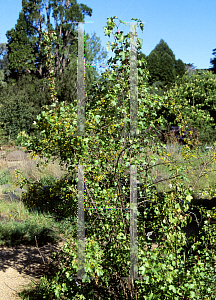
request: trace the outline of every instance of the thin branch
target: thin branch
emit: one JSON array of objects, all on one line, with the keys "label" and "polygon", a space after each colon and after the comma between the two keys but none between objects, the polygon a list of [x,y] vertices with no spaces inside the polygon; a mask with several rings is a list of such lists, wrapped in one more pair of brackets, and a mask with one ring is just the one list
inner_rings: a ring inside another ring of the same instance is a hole
[{"label": "thin branch", "polygon": [[44,264],[46,264],[42,255],[38,246],[37,240],[35,235],[36,246],[40,255],[42,259]]},{"label": "thin branch", "polygon": [[198,176],[197,180],[196,180],[194,185],[193,188],[193,190],[198,181],[201,176],[202,173],[205,167],[213,161],[216,159],[214,157],[213,159],[208,162],[207,162],[204,164],[202,169],[201,170],[199,175]]}]

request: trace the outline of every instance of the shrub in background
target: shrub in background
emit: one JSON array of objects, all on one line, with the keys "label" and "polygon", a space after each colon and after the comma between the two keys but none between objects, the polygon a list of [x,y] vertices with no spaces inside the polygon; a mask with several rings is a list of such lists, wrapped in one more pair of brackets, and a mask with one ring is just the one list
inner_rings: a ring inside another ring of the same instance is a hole
[{"label": "shrub in background", "polygon": [[29,186],[27,192],[22,194],[22,200],[25,205],[30,211],[49,212],[58,219],[66,218],[72,216],[76,215],[76,201],[77,203],[76,194],[76,190],[75,188],[76,182],[71,182],[69,187],[68,182],[67,176],[60,179],[56,181],[52,178],[47,177],[38,182],[31,182],[25,178],[19,170],[15,170],[15,175],[17,178],[17,183],[22,181],[21,188],[25,185]]},{"label": "shrub in background", "polygon": [[[164,108],[161,112],[167,119],[170,125],[177,125],[176,116],[180,113],[184,112],[185,117],[188,121],[188,125],[196,129],[200,132],[200,141],[203,143],[210,143],[210,144],[216,140],[216,114],[215,110],[216,106],[216,95],[215,91],[216,87],[216,75],[209,71],[197,71],[192,75],[186,74],[178,78],[175,83],[168,91],[166,95],[168,101]],[[175,110],[173,111],[174,106],[175,106]]]},{"label": "shrub in background", "polygon": [[5,139],[11,139],[16,140],[17,134],[21,131],[25,130],[30,135],[34,134],[34,130],[33,123],[36,119],[36,117],[42,110],[43,105],[50,104],[49,92],[49,88],[43,82],[43,80],[40,80],[29,75],[23,75],[17,83],[11,82],[8,85],[8,86],[0,91],[0,125],[2,129],[2,137]]}]

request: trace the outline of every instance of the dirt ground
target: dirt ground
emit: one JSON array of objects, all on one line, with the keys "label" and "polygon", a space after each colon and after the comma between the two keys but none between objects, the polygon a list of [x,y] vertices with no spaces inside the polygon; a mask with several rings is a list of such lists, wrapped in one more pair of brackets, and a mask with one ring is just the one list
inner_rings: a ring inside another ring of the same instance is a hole
[{"label": "dirt ground", "polygon": [[55,245],[49,244],[39,248],[41,256],[36,246],[29,246],[21,245],[14,247],[10,247],[0,246],[0,290],[1,300],[15,300],[20,299],[18,294],[20,290],[24,286],[25,286],[32,281],[36,282],[44,275],[50,272],[50,263],[52,259],[52,253],[58,251],[62,246],[65,242],[61,242]]},{"label": "dirt ground", "polygon": [[[47,274],[50,270],[50,263],[52,259],[52,253],[58,251],[62,246],[65,242],[61,242],[55,245],[49,244],[39,248],[41,256],[36,246],[31,246],[21,245],[13,247],[0,246],[0,300],[14,300],[21,299],[18,294],[24,285],[25,286],[32,281],[37,282],[43,275]],[[20,161],[10,162],[5,160],[1,154],[5,154],[5,151],[0,151],[0,168],[7,168],[13,166],[20,166],[31,161],[28,153],[26,161]],[[11,148],[11,151],[16,149]],[[2,197],[0,194],[0,200]]]}]

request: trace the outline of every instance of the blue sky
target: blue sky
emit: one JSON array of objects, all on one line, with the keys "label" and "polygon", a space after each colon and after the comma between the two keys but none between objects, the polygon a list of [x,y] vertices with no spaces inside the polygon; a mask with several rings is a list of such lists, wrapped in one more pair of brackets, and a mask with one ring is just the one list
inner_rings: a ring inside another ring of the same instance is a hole
[{"label": "blue sky", "polygon": [[[138,37],[143,39],[142,52],[148,55],[155,47],[159,43],[160,39],[164,39],[165,41],[174,52],[176,59],[182,59],[184,63],[194,63],[194,67],[203,69],[211,67],[209,58],[213,58],[212,51],[216,46],[216,19],[215,15],[216,7],[216,0],[165,0],[167,1],[155,0],[148,1],[142,0],[126,0],[122,1],[106,0],[88,0],[79,2],[87,5],[93,10],[92,17],[85,17],[85,22],[94,22],[85,24],[85,32],[91,35],[95,32],[97,37],[100,37],[101,45],[106,49],[106,44],[110,39],[111,43],[115,39],[104,35],[104,31],[103,26],[106,26],[107,18],[115,16],[124,21],[130,22],[132,18],[140,19],[145,22],[143,32],[138,28]],[[14,28],[22,7],[22,0],[0,0],[1,7],[0,14],[0,43],[4,43],[8,41],[5,35],[6,31]],[[129,25],[121,24],[119,28],[126,34],[130,29]],[[114,55],[109,50],[109,57]],[[117,20],[117,26],[120,21]]]}]

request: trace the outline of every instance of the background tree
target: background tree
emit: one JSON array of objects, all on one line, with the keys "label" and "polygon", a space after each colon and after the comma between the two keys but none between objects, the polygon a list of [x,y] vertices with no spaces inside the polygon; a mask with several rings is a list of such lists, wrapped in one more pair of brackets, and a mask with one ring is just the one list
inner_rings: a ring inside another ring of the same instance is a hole
[{"label": "background tree", "polygon": [[186,69],[185,65],[181,59],[177,59],[179,60],[176,60],[175,69],[176,76],[178,76],[182,77],[185,73]]},{"label": "background tree", "polygon": [[[105,58],[107,57],[108,52],[103,48],[101,46],[99,37],[97,37],[95,32],[90,39],[88,32],[85,37],[85,63],[90,65],[86,65],[85,72],[85,89],[88,91],[92,84],[95,80],[99,80],[100,76],[97,71],[95,67],[91,66],[91,64],[103,63]],[[74,57],[70,62],[65,71],[64,76],[58,75],[57,78],[57,96],[60,102],[64,100],[70,103],[74,101],[77,97],[77,57]]]},{"label": "background tree", "polygon": [[167,90],[171,84],[175,82],[176,76],[182,76],[185,72],[186,71],[184,63],[180,59],[176,60],[173,52],[162,38],[159,43],[159,44],[156,45],[155,49],[151,51],[151,53],[147,56],[146,61],[147,59],[147,67],[150,73],[150,79],[149,83],[152,85],[155,82],[161,82],[160,86],[166,86]]},{"label": "background tree", "polygon": [[4,70],[3,71],[5,75],[5,76],[9,76],[10,73],[8,69],[8,65],[9,61],[8,63],[7,48],[7,44],[5,43],[0,43],[0,70]]},{"label": "background tree", "polygon": [[[215,93],[216,85],[216,75],[211,72],[207,71],[197,71],[192,75],[186,74],[182,77],[178,77],[176,81],[166,94],[167,98],[172,104],[172,99],[176,101],[176,106],[177,112],[184,111],[183,115],[188,118],[188,125],[191,125],[196,128],[200,131],[200,141],[204,143],[213,143],[216,139],[215,131],[216,127],[216,97]],[[164,115],[170,125],[177,125],[176,117],[170,111],[172,105],[169,104],[169,106],[163,108],[160,113]]]},{"label": "background tree", "polygon": [[[85,63],[87,64],[91,64],[104,63],[104,61],[107,57],[108,56],[108,52],[103,48],[105,47],[101,47],[101,42],[99,37],[97,37],[95,31],[91,38],[90,37],[88,33],[86,34],[85,39]],[[88,66],[88,67],[92,68],[92,73],[89,73],[89,75],[93,75],[94,78],[98,78],[98,80],[100,76],[96,70],[96,67],[92,67]]]},{"label": "background tree", "polygon": [[[20,14],[15,28],[7,32],[8,44],[7,43],[8,53],[9,67],[11,71],[11,79],[17,80],[19,76],[26,73],[36,76],[40,79],[49,77],[49,71],[47,68],[43,42],[42,27],[55,31],[57,39],[53,46],[53,51],[55,55],[55,76],[59,76],[64,75],[68,68],[74,68],[69,72],[74,75],[75,82],[71,85],[75,88],[72,94],[76,94],[77,54],[77,32],[76,30],[77,24],[70,22],[84,21],[84,14],[92,15],[92,9],[82,4],[78,5],[75,0],[65,1],[51,1],[39,0],[35,1],[31,0],[24,0],[22,3],[22,10]],[[85,35],[85,52],[86,62],[90,64],[100,61],[107,56],[107,52],[101,49],[99,41],[95,34],[90,38],[88,34]],[[86,88],[98,74],[92,66],[86,69]],[[52,27],[50,13],[54,19],[55,28]],[[42,10],[45,6],[46,16],[42,14]],[[95,57],[96,53],[98,53],[98,57]],[[66,79],[68,83],[68,75]],[[58,78],[62,81],[61,77]]]},{"label": "background tree", "polygon": [[48,86],[44,86],[42,90],[41,85],[41,80],[28,74],[26,74],[20,77],[19,81],[13,84],[8,84],[2,90],[0,87],[0,105],[1,109],[0,118],[0,126],[3,131],[3,135],[1,141],[1,143],[3,138],[5,143],[7,143],[9,139],[15,140],[17,135],[20,131],[25,130],[31,135],[34,135],[33,123],[36,119],[36,117],[42,110],[43,105],[51,104],[50,99],[50,92]]},{"label": "background tree", "polygon": [[32,38],[34,36],[34,32],[27,22],[26,17],[22,11],[21,11],[18,19],[14,29],[9,30],[6,34],[8,41],[7,46],[8,60],[9,64],[8,67],[11,73],[10,78],[17,80],[21,75],[25,73],[30,74],[36,74],[36,67],[35,63],[36,59],[36,49],[33,47]]},{"label": "background tree", "polygon": [[170,54],[169,54],[165,52],[160,56],[160,63],[159,70],[160,78],[159,76],[160,81],[161,81],[165,84],[169,84],[175,81],[176,75],[175,62]]},{"label": "background tree", "polygon": [[147,59],[147,64],[150,74],[150,84],[153,84],[153,82],[161,80],[160,79],[160,59],[159,55],[156,51],[154,52],[152,51],[146,59]]},{"label": "background tree", "polygon": [[[74,57],[77,52],[77,39],[76,24],[71,22],[80,22],[84,21],[84,15],[92,15],[92,9],[82,4],[77,4],[76,0],[56,1],[51,0],[48,4],[45,0],[23,0],[22,3],[22,11],[21,11],[15,28],[7,32],[8,44],[8,53],[9,67],[12,72],[13,77],[17,78],[16,73],[25,72],[36,75],[39,78],[49,77],[49,71],[46,66],[46,57],[44,56],[42,28],[51,30],[55,30],[57,36],[57,40],[53,47],[56,62],[55,67],[55,73],[63,74],[66,67],[66,58],[68,63],[69,63],[71,57],[67,57],[67,53],[72,53]],[[52,27],[50,15],[51,11],[54,19],[55,28]],[[42,10],[45,6],[46,16],[42,14]]]},{"label": "background tree", "polygon": [[212,64],[212,68],[209,69],[215,74],[216,74],[216,52],[216,48],[214,49],[213,50],[213,54],[215,57],[212,59],[210,59],[210,63]]},{"label": "background tree", "polygon": [[[7,32],[8,44],[2,45],[2,53],[7,52],[8,62],[8,67],[11,72],[9,76],[10,87],[4,93],[0,91],[1,95],[0,103],[2,104],[2,110],[6,112],[7,101],[11,101],[11,107],[16,107],[17,90],[22,94],[19,98],[28,104],[26,107],[21,106],[23,112],[28,109],[28,105],[33,108],[28,115],[28,123],[34,121],[36,117],[41,111],[43,105],[51,104],[49,95],[50,91],[48,86],[47,79],[50,74],[47,65],[47,58],[44,51],[42,27],[48,28],[55,31],[58,38],[52,49],[55,56],[55,75],[57,82],[57,95],[59,102],[63,101],[72,102],[77,98],[77,32],[76,30],[77,24],[70,24],[70,22],[81,21],[85,20],[82,12],[91,14],[91,9],[82,4],[78,5],[75,1],[53,1],[39,0],[35,1],[29,0],[22,1],[22,10],[19,15],[19,18],[15,27]],[[90,38],[88,32],[85,36],[85,62],[89,64],[100,62],[107,57],[107,52],[101,48],[100,40],[95,34]],[[19,122],[14,120],[19,116],[13,114],[13,108],[5,113],[4,118],[0,118],[1,123],[5,130],[5,136],[13,136],[9,133],[12,132],[14,138],[19,130]],[[94,67],[88,66],[85,70],[85,87],[87,91],[93,82],[99,75]],[[26,130],[29,134],[33,134],[33,129],[25,121],[22,123],[27,125]],[[3,71],[1,72],[0,79],[1,87],[5,87]],[[51,25],[50,15],[53,10],[55,29]],[[10,128],[12,118],[17,125]],[[45,6],[46,18],[41,12]],[[6,129],[5,127],[6,122],[8,124]],[[61,8],[61,13],[57,10]]]}]

